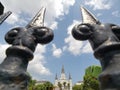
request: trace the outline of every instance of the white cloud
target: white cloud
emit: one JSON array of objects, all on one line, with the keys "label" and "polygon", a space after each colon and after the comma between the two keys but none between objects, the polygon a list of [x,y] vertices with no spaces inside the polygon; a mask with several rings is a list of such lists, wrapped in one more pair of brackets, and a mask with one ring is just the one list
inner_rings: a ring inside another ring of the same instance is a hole
[{"label": "white cloud", "polygon": [[13,13],[12,12],[11,17],[10,15],[6,21],[8,24],[16,24],[14,23],[19,21],[19,16],[17,14]]},{"label": "white cloud", "polygon": [[58,22],[55,22],[55,21],[51,24],[50,28],[53,29],[57,29]]},{"label": "white cloud", "polygon": [[74,25],[78,23],[78,21],[73,21],[73,24],[68,27],[68,33],[67,31],[68,36],[69,37],[65,38],[65,43],[67,44],[66,48],[64,45],[64,51],[65,49],[65,48],[70,52],[75,55],[79,55],[81,52],[80,53],[81,50],[80,49],[82,48],[82,44],[84,44],[80,41],[75,40],[71,34],[71,31]]},{"label": "white cloud", "polygon": [[99,13],[98,12],[97,17],[102,16],[102,15],[103,14]]},{"label": "white cloud", "polygon": [[120,11],[117,10],[117,11],[112,12],[112,15],[116,17],[120,17]]},{"label": "white cloud", "polygon": [[30,62],[28,66],[28,70],[33,77],[33,78],[38,80],[41,78],[37,76],[45,75],[47,76],[50,75],[51,75],[51,73],[49,69],[44,66],[44,65],[46,62],[45,63],[45,58],[43,54],[46,52],[46,46],[38,45],[34,54],[34,59],[31,61]]},{"label": "white cloud", "polygon": [[89,42],[87,43],[86,43],[84,47],[82,49],[82,53],[90,53],[94,51],[92,49]]},{"label": "white cloud", "polygon": [[[46,62],[45,63],[45,58],[43,54],[46,52],[46,46],[38,45],[35,52],[34,59],[33,60],[29,62],[28,67],[28,72],[30,72],[30,73],[34,79],[38,79],[39,81],[40,77],[38,77],[42,75],[47,76],[52,74],[49,69],[44,66],[44,65]],[[5,53],[6,49],[11,45],[4,44],[0,44],[0,49],[1,47],[0,54],[0,63],[4,60],[6,56]]]},{"label": "white cloud", "polygon": [[65,11],[65,14],[68,14],[69,10],[68,12],[70,6],[73,6],[75,2],[75,0],[63,0],[63,2],[62,2],[64,7],[63,7]]},{"label": "white cloud", "polygon": [[[46,52],[46,46],[38,45],[35,52],[34,59],[33,60],[29,62],[28,67],[28,72],[30,72],[30,73],[34,79],[38,79],[39,81],[40,77],[37,76],[43,75],[47,75],[45,76],[51,75],[51,73],[49,69],[44,66],[44,65],[46,62],[45,63],[45,58],[43,54]],[[5,53],[6,49],[11,45],[4,44],[0,44],[0,49],[1,47],[0,54],[0,63],[4,60],[6,56]]]},{"label": "white cloud", "polygon": [[80,55],[82,53],[91,53],[92,50],[91,49],[90,45],[87,44],[87,45],[83,42],[85,41],[81,41],[75,40],[71,34],[71,31],[74,25],[80,23],[78,21],[74,20],[72,24],[68,27],[68,34],[67,32],[68,36],[68,37],[65,38],[66,47],[65,45],[63,48],[64,51],[67,50],[74,55]]},{"label": "white cloud", "polygon": [[52,48],[53,46],[52,50],[53,52],[53,56],[57,57],[58,58],[61,56],[62,52],[63,51],[59,48],[57,48],[55,44],[52,44]]},{"label": "white cloud", "polygon": [[[13,20],[12,23],[10,19],[9,22],[10,24],[14,24],[15,23],[17,22],[24,21],[24,18],[28,18],[29,16],[31,16],[31,18],[39,11],[42,6],[46,7],[46,11],[45,22],[46,22],[48,26],[52,26],[52,29],[56,28],[57,22],[54,20],[58,19],[62,19],[60,17],[66,14],[68,14],[70,6],[74,5],[75,1],[76,0],[30,0],[32,1],[26,0],[22,0],[24,1],[18,0],[1,0],[1,1],[5,7],[6,12],[7,11],[9,10],[13,12],[14,14],[13,16],[9,16],[14,20],[14,23],[13,23]],[[27,14],[27,15],[28,17],[22,17],[20,19],[20,15],[24,15],[22,14]],[[20,20],[17,20],[18,19]]]},{"label": "white cloud", "polygon": [[5,53],[6,49],[10,46],[6,44],[0,44],[0,49],[1,47],[0,52],[0,63],[4,60],[6,56]]},{"label": "white cloud", "polygon": [[89,5],[89,6],[93,7],[94,10],[101,9],[110,9],[112,4],[110,0],[85,0],[85,5]]}]

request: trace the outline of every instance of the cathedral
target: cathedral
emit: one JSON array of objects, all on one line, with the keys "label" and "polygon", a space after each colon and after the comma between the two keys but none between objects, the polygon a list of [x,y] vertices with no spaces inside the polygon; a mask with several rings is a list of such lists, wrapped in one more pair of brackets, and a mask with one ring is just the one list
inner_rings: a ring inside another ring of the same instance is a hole
[{"label": "cathedral", "polygon": [[55,89],[56,90],[72,90],[72,79],[70,73],[67,79],[66,77],[64,67],[65,66],[62,66],[61,73],[61,75],[59,79],[56,73],[55,81],[55,85],[54,83]]}]

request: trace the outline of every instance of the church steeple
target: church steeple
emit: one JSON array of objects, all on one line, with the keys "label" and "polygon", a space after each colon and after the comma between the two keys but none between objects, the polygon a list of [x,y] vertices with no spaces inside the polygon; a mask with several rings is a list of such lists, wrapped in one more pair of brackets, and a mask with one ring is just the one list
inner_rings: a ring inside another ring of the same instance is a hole
[{"label": "church steeple", "polygon": [[58,78],[57,75],[56,73],[55,80],[59,79]]},{"label": "church steeple", "polygon": [[69,80],[72,79],[70,72],[69,74]]},{"label": "church steeple", "polygon": [[66,78],[65,73],[64,66],[62,66],[61,73],[61,77],[60,78],[61,80],[65,80]]},{"label": "church steeple", "polygon": [[65,73],[64,66],[62,64],[62,68],[61,73]]}]

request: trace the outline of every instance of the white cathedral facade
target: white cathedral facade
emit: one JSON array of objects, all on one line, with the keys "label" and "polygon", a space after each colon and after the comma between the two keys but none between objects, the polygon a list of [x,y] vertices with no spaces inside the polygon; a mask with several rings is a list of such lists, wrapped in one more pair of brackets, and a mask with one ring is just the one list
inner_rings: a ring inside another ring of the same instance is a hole
[{"label": "white cathedral facade", "polygon": [[59,79],[56,73],[55,82],[54,87],[55,85],[55,90],[72,90],[72,79],[70,73],[67,79],[66,77],[64,67],[65,66],[62,66],[61,75]]}]

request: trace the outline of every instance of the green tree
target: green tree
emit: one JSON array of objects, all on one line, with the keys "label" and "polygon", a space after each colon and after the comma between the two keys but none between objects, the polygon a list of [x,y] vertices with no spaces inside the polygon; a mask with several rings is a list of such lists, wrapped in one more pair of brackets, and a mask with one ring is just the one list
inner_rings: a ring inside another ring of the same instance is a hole
[{"label": "green tree", "polygon": [[102,70],[100,66],[91,66],[87,68],[85,72],[83,84],[82,86],[83,90],[100,90],[99,87],[99,83],[98,78],[99,74],[103,71]]},{"label": "green tree", "polygon": [[102,70],[100,66],[92,66],[88,67],[85,71],[85,74],[83,80],[83,84],[79,85],[77,85],[73,86],[73,90],[100,90],[99,87],[99,83],[98,78],[99,74],[103,71]]},{"label": "green tree", "polygon": [[59,90],[62,90],[62,85],[59,81],[58,83],[58,87],[61,89]]},{"label": "green tree", "polygon": [[28,90],[53,90],[53,88],[54,88],[52,83],[48,81],[44,83],[41,83],[36,85],[36,80],[33,80],[29,73],[28,74],[30,77],[28,88]]},{"label": "green tree", "polygon": [[35,90],[35,86],[36,80],[32,80],[32,76],[28,73],[28,74],[30,77],[28,88],[28,90]]},{"label": "green tree", "polygon": [[45,90],[45,88],[43,84],[40,84],[36,85],[34,90]]},{"label": "green tree", "polygon": [[52,90],[53,88],[53,84],[52,83],[47,81],[48,82],[46,82],[42,84],[35,85],[35,90]]},{"label": "green tree", "polygon": [[100,90],[99,87],[99,82],[96,77],[95,77],[91,75],[85,75],[84,78],[84,83],[82,87],[83,87],[83,90]]},{"label": "green tree", "polygon": [[68,90],[70,90],[70,83],[67,84]]},{"label": "green tree", "polygon": [[82,87],[82,85],[74,85],[72,89],[75,90],[84,90]]},{"label": "green tree", "polygon": [[66,87],[66,82],[63,82],[63,85],[65,89]]},{"label": "green tree", "polygon": [[45,88],[45,90],[50,90],[54,88],[54,87],[52,83],[47,81],[48,82],[46,82],[43,84]]},{"label": "green tree", "polygon": [[85,71],[85,75],[90,75],[96,77],[97,79],[99,75],[102,71],[102,70],[100,66],[91,65],[93,66],[89,66]]}]

